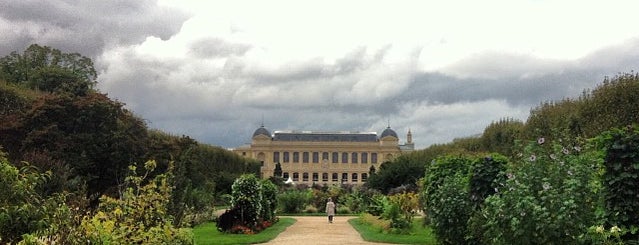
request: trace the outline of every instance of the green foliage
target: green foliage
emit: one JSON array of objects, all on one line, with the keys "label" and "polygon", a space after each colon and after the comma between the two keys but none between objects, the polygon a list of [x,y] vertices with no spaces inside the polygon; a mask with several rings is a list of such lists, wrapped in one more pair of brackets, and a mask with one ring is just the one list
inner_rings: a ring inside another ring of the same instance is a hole
[{"label": "green foliage", "polygon": [[503,186],[496,189],[497,194],[490,196],[486,199],[479,219],[474,222],[475,228],[482,231],[481,242],[491,244],[573,244],[579,242],[590,227],[596,223],[596,210],[600,202],[598,197],[601,190],[600,176],[602,172],[598,158],[592,151],[584,151],[579,145],[557,144],[551,144],[545,138],[541,138],[536,142],[530,143],[518,159],[513,163],[508,165],[506,171],[507,179]]},{"label": "green foliage", "polygon": [[0,155],[0,241],[10,243],[19,241],[22,235],[45,228],[49,217],[48,208],[55,207],[55,202],[58,198],[45,198],[38,193],[37,189],[46,183],[50,177],[51,173],[39,173],[32,165],[27,165],[19,169],[9,164],[7,159],[2,155]]},{"label": "green foliage", "polygon": [[261,181],[252,174],[245,174],[236,179],[232,187],[232,194],[231,205],[240,209],[240,222],[245,225],[252,227],[256,225],[262,211],[262,201],[263,197]]},{"label": "green foliage", "polygon": [[277,218],[275,214],[278,206],[278,200],[277,195],[278,193],[277,186],[268,180],[262,180],[262,196],[263,194],[262,203],[262,211],[260,217],[264,220],[269,221],[273,221]]},{"label": "green foliage", "polygon": [[384,210],[381,217],[390,221],[390,227],[392,233],[404,233],[408,231],[411,227],[412,221],[415,214],[419,207],[419,196],[415,193],[402,193],[393,195],[388,198],[388,202],[384,206]]},{"label": "green foliage", "polygon": [[409,186],[416,187],[416,183],[423,175],[427,161],[425,162],[418,158],[414,158],[408,155],[401,155],[390,162],[382,163],[379,168],[368,179],[366,185],[371,188],[377,189],[384,193],[388,193],[393,188],[401,186]]},{"label": "green foliage", "polygon": [[493,122],[485,128],[480,139],[482,150],[488,152],[497,152],[508,156],[512,154],[513,146],[516,140],[520,138],[524,126],[523,122],[510,118],[506,119],[500,119],[499,121]]},{"label": "green foliage", "polygon": [[[618,226],[623,229],[639,229],[639,187],[639,130],[636,125],[618,129],[613,129],[604,133],[597,139],[598,147],[602,150],[605,155],[604,159],[605,173],[603,177],[606,215],[607,221],[610,225]],[[639,234],[627,234],[623,239],[639,241]]]},{"label": "green foliage", "polygon": [[426,204],[425,209],[433,229],[442,243],[447,244],[463,244],[467,243],[466,236],[468,234],[467,223],[473,211],[472,204],[469,197],[469,172],[472,160],[466,157],[456,156],[447,156],[439,158],[432,163],[426,172],[424,192]]},{"label": "green foliage", "polygon": [[167,214],[167,208],[170,198],[172,188],[169,184],[167,175],[172,175],[170,167],[168,174],[161,174],[156,176],[146,184],[142,185],[150,173],[157,166],[153,160],[145,163],[145,174],[141,176],[135,173],[137,169],[134,165],[129,167],[131,174],[125,180],[125,185],[119,199],[103,196],[97,212],[92,216],[82,218],[81,228],[90,244],[107,244],[111,243],[118,244],[193,244],[193,238],[189,230],[174,228],[172,224],[172,217]]},{"label": "green foliage", "polygon": [[477,209],[482,204],[485,198],[495,193],[500,184],[504,182],[505,178],[504,172],[508,161],[506,157],[498,154],[493,154],[484,158],[477,158],[473,163],[471,167],[471,174],[469,182],[469,192],[471,200]]},{"label": "green foliage", "polygon": [[293,190],[289,190],[284,192],[283,192],[278,195],[278,201],[280,209],[283,213],[299,213],[309,202],[310,196],[307,191]]},{"label": "green foliage", "polygon": [[41,46],[36,44],[32,44],[21,54],[14,52],[7,56],[0,58],[0,78],[14,84],[23,84],[33,89],[51,92],[58,92],[69,93],[75,95],[85,95],[96,85],[97,74],[91,59],[76,53],[64,53],[57,49],[46,46]]}]

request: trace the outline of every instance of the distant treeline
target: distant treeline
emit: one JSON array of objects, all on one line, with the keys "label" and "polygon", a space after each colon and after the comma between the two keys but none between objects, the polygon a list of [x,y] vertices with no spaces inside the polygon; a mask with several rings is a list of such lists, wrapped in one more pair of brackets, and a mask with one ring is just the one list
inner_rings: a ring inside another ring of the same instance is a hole
[{"label": "distant treeline", "polygon": [[451,143],[432,145],[422,150],[415,152],[409,157],[429,162],[437,156],[449,153],[479,153],[496,152],[508,156],[513,156],[517,149],[518,142],[532,140],[543,137],[549,140],[555,139],[572,140],[588,139],[596,136],[612,128],[623,127],[635,123],[639,123],[639,74],[633,72],[619,74],[611,78],[606,77],[602,83],[592,90],[586,90],[577,98],[568,98],[558,101],[547,101],[532,109],[529,118],[524,122],[510,118],[500,119],[489,124],[480,136],[454,139]]}]

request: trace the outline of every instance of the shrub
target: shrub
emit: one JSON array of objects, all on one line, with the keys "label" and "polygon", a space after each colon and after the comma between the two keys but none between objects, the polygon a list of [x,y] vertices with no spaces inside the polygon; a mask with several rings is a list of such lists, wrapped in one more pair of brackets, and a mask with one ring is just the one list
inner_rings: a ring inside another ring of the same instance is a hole
[{"label": "shrub", "polygon": [[424,192],[426,204],[425,211],[430,219],[429,221],[434,231],[442,243],[447,244],[465,244],[469,242],[465,238],[468,233],[467,223],[472,213],[472,208],[468,193],[469,180],[468,175],[469,166],[472,160],[465,157],[460,157],[447,156],[436,159],[429,167],[426,173],[424,184]]},{"label": "shrub", "polygon": [[306,191],[291,190],[278,194],[278,198],[281,211],[285,213],[297,213],[301,211],[307,204],[309,199],[308,195]]},{"label": "shrub", "polygon": [[351,212],[350,208],[345,206],[338,206],[336,212],[338,214],[350,214]]},{"label": "shrub", "polygon": [[275,215],[278,204],[277,195],[277,186],[269,180],[264,180],[261,182],[262,186],[262,211],[260,217],[262,220],[269,221],[273,221],[276,217]]},{"label": "shrub", "polygon": [[634,230],[635,233],[630,232],[623,237],[625,241],[632,240],[639,241],[639,235],[636,231],[639,227],[639,131],[638,124],[621,129],[614,129],[603,133],[597,138],[598,148],[602,150],[605,155],[604,161],[605,173],[603,177],[603,181],[605,189],[605,206],[607,222],[610,226],[618,226],[622,229],[627,229]]},{"label": "shrub", "polygon": [[488,244],[575,244],[596,221],[595,211],[599,201],[598,196],[601,188],[600,177],[601,171],[597,156],[590,151],[585,152],[578,146],[551,144],[541,138],[536,142],[531,142],[520,156],[513,164],[509,164],[506,169],[507,179],[502,187],[495,190],[497,194],[488,197],[485,201],[485,206],[482,210],[481,216],[486,219],[480,222],[483,231],[482,242]]},{"label": "shrub", "polygon": [[19,169],[9,164],[8,160],[4,156],[0,151],[0,240],[4,243],[11,243],[19,241],[22,235],[44,229],[48,226],[47,222],[53,214],[46,211],[50,208],[55,208],[60,201],[60,197],[56,197],[48,198],[41,196],[37,190],[45,184],[46,184],[50,177],[51,172],[43,173],[39,173],[37,169],[31,165],[26,165]]},{"label": "shrub", "polygon": [[232,196],[231,203],[234,208],[240,208],[240,215],[239,217],[242,224],[249,227],[253,227],[256,225],[262,211],[262,186],[260,180],[252,174],[245,174],[235,180],[232,186]]},{"label": "shrub", "polygon": [[307,205],[302,212],[305,213],[317,213],[319,212],[318,208],[315,207],[311,205]]},{"label": "shrub", "polygon": [[122,192],[120,199],[104,196],[100,198],[100,203],[97,213],[91,216],[84,216],[81,223],[81,229],[86,240],[92,244],[193,244],[193,237],[188,229],[178,229],[173,227],[172,218],[167,212],[172,189],[167,180],[167,174],[171,175],[172,165],[166,174],[159,174],[142,187],[142,183],[146,181],[145,177],[155,168],[155,161],[145,162],[146,173],[142,176],[137,175],[135,166],[128,167],[131,173],[125,180],[125,188]]}]

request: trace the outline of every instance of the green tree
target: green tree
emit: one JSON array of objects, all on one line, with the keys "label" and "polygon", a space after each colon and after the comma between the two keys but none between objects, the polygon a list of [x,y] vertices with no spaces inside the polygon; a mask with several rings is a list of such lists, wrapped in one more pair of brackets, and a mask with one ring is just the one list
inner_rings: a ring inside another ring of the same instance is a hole
[{"label": "green tree", "polygon": [[76,95],[84,95],[96,85],[97,73],[94,67],[91,59],[76,53],[66,53],[54,48],[32,44],[21,54],[14,52],[7,56],[0,58],[0,78],[10,83],[23,84],[31,88],[51,92],[67,92]]},{"label": "green tree", "polygon": [[425,171],[426,162],[419,161],[419,159],[412,158],[407,155],[400,155],[400,156],[389,162],[382,163],[377,171],[368,178],[366,185],[372,188],[382,191],[383,193],[387,193],[393,188],[401,186],[408,186],[415,187],[418,180],[423,177],[424,169]]}]

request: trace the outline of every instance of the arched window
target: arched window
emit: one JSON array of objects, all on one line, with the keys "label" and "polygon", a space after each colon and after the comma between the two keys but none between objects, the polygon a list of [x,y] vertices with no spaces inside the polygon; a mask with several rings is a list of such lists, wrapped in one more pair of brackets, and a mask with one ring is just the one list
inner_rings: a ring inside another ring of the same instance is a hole
[{"label": "arched window", "polygon": [[371,153],[371,163],[375,164],[376,162],[377,164],[377,153]]},{"label": "arched window", "polygon": [[368,153],[365,152],[361,154],[361,163],[366,163],[364,164],[368,163]]},{"label": "arched window", "polygon": [[337,182],[338,180],[338,173],[332,173],[332,180],[333,182]]},{"label": "arched window", "polygon": [[342,152],[342,163],[348,163],[348,153],[344,152],[343,154]]},{"label": "arched window", "polygon": [[361,176],[362,183],[363,182],[367,181],[367,177],[368,177],[367,173],[362,173]]},{"label": "arched window", "polygon": [[324,160],[328,161],[329,159],[329,153],[327,152],[323,152],[322,155],[322,159],[320,160],[324,161]]},{"label": "arched window", "polygon": [[319,180],[318,173],[312,173],[312,181],[317,182]]},{"label": "arched window", "polygon": [[358,153],[354,152],[351,155],[351,163],[358,163]]},{"label": "arched window", "polygon": [[342,182],[347,182],[348,180],[348,173],[342,173]]},{"label": "arched window", "polygon": [[357,182],[358,180],[358,174],[356,173],[352,173],[352,182]]},{"label": "arched window", "polygon": [[339,159],[339,153],[337,152],[333,152],[332,155],[332,163],[338,163]]},{"label": "arched window", "polygon": [[289,177],[289,173],[288,172],[284,172],[283,175],[283,177],[286,181]]},{"label": "arched window", "polygon": [[309,179],[309,174],[305,172],[305,173],[302,174],[302,181],[307,182]]},{"label": "arched window", "polygon": [[322,173],[322,181],[324,182],[328,182],[329,179],[328,174],[329,173]]}]

